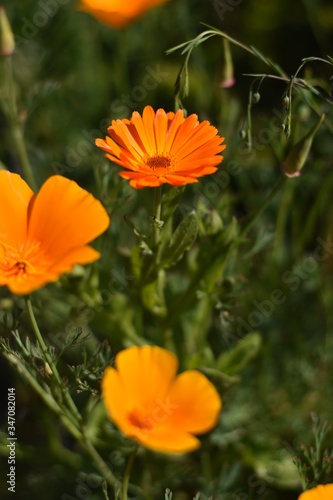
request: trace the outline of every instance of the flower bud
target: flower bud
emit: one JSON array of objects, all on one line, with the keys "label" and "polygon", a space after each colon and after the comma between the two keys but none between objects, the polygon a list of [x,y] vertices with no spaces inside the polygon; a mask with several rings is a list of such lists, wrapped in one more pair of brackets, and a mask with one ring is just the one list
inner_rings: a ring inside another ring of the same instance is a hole
[{"label": "flower bud", "polygon": [[8,19],[5,10],[1,4],[0,7],[0,56],[9,56],[13,54],[15,50],[15,42],[13,33]]},{"label": "flower bud", "polygon": [[289,110],[290,99],[289,96],[286,95],[283,99],[282,101],[282,105],[284,109]]},{"label": "flower bud", "polygon": [[253,104],[257,104],[260,100],[260,96],[261,97],[259,93],[260,92],[255,92],[252,96],[252,102]]},{"label": "flower bud", "polygon": [[306,161],[310,151],[313,139],[318,129],[325,118],[325,114],[322,114],[319,120],[309,132],[296,144],[292,148],[287,156],[286,161],[281,164],[281,169],[287,177],[298,177]]},{"label": "flower bud", "polygon": [[228,88],[233,86],[235,82],[234,74],[234,70],[232,56],[228,40],[223,37],[223,63],[220,86],[222,88]]}]

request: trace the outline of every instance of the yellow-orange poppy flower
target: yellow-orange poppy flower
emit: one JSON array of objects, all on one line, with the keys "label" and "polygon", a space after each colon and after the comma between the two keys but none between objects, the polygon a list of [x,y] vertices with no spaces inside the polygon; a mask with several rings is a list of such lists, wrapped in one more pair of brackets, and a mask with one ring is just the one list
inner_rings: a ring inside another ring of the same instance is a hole
[{"label": "yellow-orange poppy flower", "polygon": [[298,500],[333,500],[333,484],[328,484],[324,485],[319,485],[316,487],[312,489],[306,491],[301,494],[298,498]]},{"label": "yellow-orange poppy flower", "polygon": [[121,28],[125,26],[135,19],[142,15],[146,11],[154,7],[164,3],[168,0],[80,0],[79,9],[88,13],[104,24],[117,28]]},{"label": "yellow-orange poppy flower", "polygon": [[196,178],[216,172],[218,164],[222,161],[223,157],[219,153],[227,147],[221,143],[225,140],[217,135],[218,130],[207,121],[199,123],[197,115],[193,114],[185,118],[182,110],[167,113],[162,109],[157,110],[156,115],[152,107],[148,106],[144,109],[142,118],[138,112],[133,113],[131,119],[114,120],[108,130],[110,137],[106,136],[106,140],[96,139],[96,145],[107,153],[105,157],[129,170],[119,172],[120,176],[130,181],[131,186],[137,189],[160,186],[165,183],[175,186],[180,186],[190,183],[198,182]]},{"label": "yellow-orange poppy flower", "polygon": [[100,202],[74,182],[58,175],[50,177],[41,188],[37,197],[20,176],[6,171],[0,171],[0,285],[7,285],[12,292],[19,295],[28,294],[49,282],[57,280],[61,274],[69,272],[75,264],[91,263],[100,257],[99,253],[87,244],[107,229],[109,222],[109,217]]},{"label": "yellow-orange poppy flower", "polygon": [[206,433],[216,425],[222,405],[221,400],[215,388],[203,374],[195,370],[186,371],[177,376],[178,360],[174,354],[162,348],[155,346],[144,346],[142,347],[130,347],[120,352],[116,357],[116,368],[108,367],[105,372],[102,384],[102,391],[104,402],[112,420],[126,436],[134,439],[146,447],[153,450],[168,453],[185,453],[196,449],[200,446],[200,442],[193,434]]}]

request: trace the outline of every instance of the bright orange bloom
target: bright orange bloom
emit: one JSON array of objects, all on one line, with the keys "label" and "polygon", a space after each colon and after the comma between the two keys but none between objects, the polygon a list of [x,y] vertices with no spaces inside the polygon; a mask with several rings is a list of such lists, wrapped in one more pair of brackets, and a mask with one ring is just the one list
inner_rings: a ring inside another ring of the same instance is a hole
[{"label": "bright orange bloom", "polygon": [[205,433],[210,430],[216,425],[222,405],[221,400],[215,388],[203,374],[195,370],[190,370],[176,376],[178,361],[175,355],[168,351],[156,346],[145,346],[143,347],[130,347],[120,352],[116,357],[116,369],[110,367],[106,369],[102,383],[103,398],[109,413],[115,423],[126,436],[134,439],[146,447],[156,451],[168,453],[185,453],[200,448],[200,442],[193,434]]},{"label": "bright orange bloom", "polygon": [[120,28],[125,26],[148,10],[158,5],[165,3],[168,0],[81,0],[79,7],[79,9],[89,13],[99,21],[116,28]]},{"label": "bright orange bloom", "polygon": [[218,164],[222,161],[223,157],[217,154],[227,147],[220,144],[225,140],[217,135],[218,130],[206,121],[199,123],[197,115],[193,114],[185,119],[182,110],[167,113],[161,109],[157,110],[156,115],[152,107],[148,106],[144,109],[142,118],[138,112],[133,113],[131,119],[114,120],[108,130],[109,136],[104,140],[96,138],[96,145],[107,153],[106,157],[129,170],[120,172],[120,176],[130,180],[130,185],[137,189],[160,186],[165,183],[175,186],[180,186],[190,183],[198,182],[196,178],[216,172]]},{"label": "bright orange bloom", "polygon": [[41,188],[37,197],[20,176],[6,171],[0,171],[0,285],[7,285],[12,292],[19,295],[28,294],[49,282],[56,281],[60,275],[70,271],[75,264],[91,263],[100,257],[99,253],[87,244],[107,229],[109,222],[109,217],[99,201],[72,181],[57,175],[49,178]]},{"label": "bright orange bloom", "polygon": [[301,494],[298,498],[298,500],[333,500],[333,484],[327,484],[325,485],[319,485],[315,488],[306,491]]}]

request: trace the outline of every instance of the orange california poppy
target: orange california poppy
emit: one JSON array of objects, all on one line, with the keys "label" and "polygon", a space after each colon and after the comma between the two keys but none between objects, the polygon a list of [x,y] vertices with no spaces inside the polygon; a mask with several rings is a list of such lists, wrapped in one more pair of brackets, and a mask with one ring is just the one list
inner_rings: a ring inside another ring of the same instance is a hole
[{"label": "orange california poppy", "polygon": [[141,15],[146,11],[167,1],[168,0],[80,0],[79,9],[88,13],[104,24],[117,28],[122,28]]},{"label": "orange california poppy", "polygon": [[217,135],[218,130],[207,121],[199,123],[197,115],[193,114],[185,118],[182,110],[167,113],[161,109],[155,113],[152,107],[148,106],[144,109],[142,118],[138,112],[133,113],[131,119],[114,120],[108,130],[109,136],[104,140],[96,138],[96,145],[107,153],[105,157],[129,170],[119,172],[120,176],[130,180],[130,185],[137,189],[160,186],[165,183],[175,186],[180,186],[190,183],[198,182],[196,178],[216,172],[218,164],[222,161],[223,157],[219,153],[227,146],[220,144],[225,140]]},{"label": "orange california poppy", "polygon": [[298,500],[332,500],[333,498],[333,484],[327,484],[325,485],[319,485],[316,487],[312,489],[306,491],[301,494],[298,498]]},{"label": "orange california poppy", "polygon": [[0,285],[6,285],[14,293],[20,295],[28,294],[49,282],[57,280],[61,274],[69,272],[75,264],[91,263],[100,257],[99,253],[87,244],[107,229],[109,222],[109,217],[99,201],[72,181],[58,175],[50,177],[41,188],[37,197],[20,176],[6,171],[0,171]]},{"label": "orange california poppy", "polygon": [[221,400],[215,388],[203,374],[195,370],[189,370],[177,376],[178,360],[174,354],[162,348],[155,346],[145,346],[143,347],[130,347],[120,352],[116,357],[116,369],[110,367],[106,369],[102,383],[102,395],[109,414],[115,423],[126,436],[134,439],[146,447],[156,451],[168,453],[185,453],[200,448],[200,442],[193,434],[206,433],[216,425],[222,405]]}]

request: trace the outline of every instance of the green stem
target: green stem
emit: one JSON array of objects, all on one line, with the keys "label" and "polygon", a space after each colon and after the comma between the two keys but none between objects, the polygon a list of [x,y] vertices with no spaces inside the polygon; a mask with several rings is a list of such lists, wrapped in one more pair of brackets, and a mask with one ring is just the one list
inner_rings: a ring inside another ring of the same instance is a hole
[{"label": "green stem", "polygon": [[25,299],[27,309],[31,324],[40,347],[44,356],[44,359],[48,364],[51,370],[55,380],[57,384],[60,389],[68,408],[71,412],[75,418],[75,423],[78,425],[82,422],[82,417],[69,393],[68,389],[65,385],[56,367],[54,360],[49,351],[46,345],[42,336],[35,318],[30,298],[29,296],[26,296]]},{"label": "green stem", "polygon": [[277,184],[270,194],[268,196],[261,207],[256,211],[241,233],[240,238],[241,239],[245,237],[245,236],[254,224],[258,218],[264,211],[276,195],[281,189],[284,185],[287,179],[288,178],[284,176]]},{"label": "green stem", "polygon": [[160,231],[161,206],[162,198],[162,186],[160,186],[154,189],[154,195],[153,218],[153,248],[156,249],[158,245],[159,241]]},{"label": "green stem", "polygon": [[27,182],[33,191],[37,192],[37,187],[28,157],[23,137],[21,125],[20,127],[15,91],[15,85],[13,73],[12,57],[8,57],[5,65],[6,69],[7,80],[9,95],[9,106],[8,111],[9,117],[9,122],[15,147],[19,158],[22,170]]},{"label": "green stem", "polygon": [[93,445],[90,440],[83,435],[83,438],[81,442],[82,445],[94,460],[96,466],[104,478],[110,486],[114,487],[119,484],[116,478]]},{"label": "green stem", "polygon": [[64,414],[62,409],[55,400],[52,395],[44,390],[30,372],[19,359],[14,356],[14,354],[4,354],[7,358],[9,362],[15,366],[24,379],[28,381],[28,382],[38,395],[42,398],[44,402],[52,411],[58,415],[63,424],[74,438],[80,441],[83,439],[81,433],[68,417]]},{"label": "green stem", "polygon": [[121,500],[127,500],[127,493],[130,476],[131,471],[136,455],[139,446],[137,445],[131,455],[126,466],[126,467],[123,479],[122,489]]},{"label": "green stem", "polygon": [[[181,313],[187,309],[191,304],[195,296],[197,288],[200,282],[205,276],[208,270],[201,266],[198,272],[196,273],[186,291],[182,296],[181,300],[177,299],[175,303],[169,309],[168,321],[172,324],[178,316]],[[237,239],[232,241],[224,257],[222,265],[223,269],[224,269],[233,251],[237,245],[243,241],[246,235],[258,218],[267,207],[272,200],[280,190],[288,178],[284,176],[278,183],[271,193],[268,196],[261,207],[257,210],[246,225]],[[215,260],[219,258],[220,254],[220,250],[218,248],[216,255],[214,252],[211,256],[211,263],[214,264]]]}]

